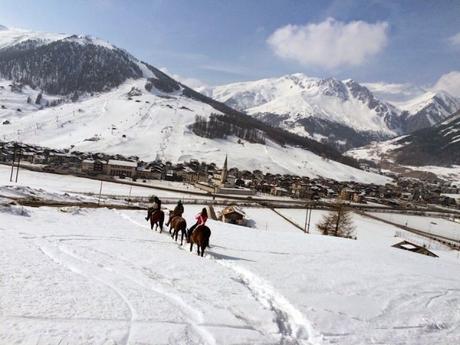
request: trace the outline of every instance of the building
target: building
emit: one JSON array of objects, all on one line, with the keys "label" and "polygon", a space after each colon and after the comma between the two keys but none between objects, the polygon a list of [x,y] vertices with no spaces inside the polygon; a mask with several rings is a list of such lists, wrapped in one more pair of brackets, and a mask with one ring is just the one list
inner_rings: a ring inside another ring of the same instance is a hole
[{"label": "building", "polygon": [[107,164],[107,174],[111,176],[128,177],[135,177],[136,173],[137,163],[135,162],[127,161],[113,160],[109,160]]},{"label": "building", "polygon": [[106,161],[98,160],[86,159],[81,162],[80,171],[87,174],[91,175],[106,174],[107,170],[107,163]]},{"label": "building", "polygon": [[271,191],[270,190],[271,195],[278,196],[289,196],[290,194],[288,190],[282,187],[274,186],[272,186]]},{"label": "building", "polygon": [[212,177],[209,181],[198,181],[195,185],[199,188],[211,193],[218,194],[230,194],[251,196],[254,195],[254,190],[247,188],[241,187],[236,185],[236,176],[228,174],[228,159],[226,155],[222,170],[215,172]]},{"label": "building", "polygon": [[340,193],[340,199],[346,201],[351,201],[353,198],[353,194],[354,196],[355,191],[349,188],[343,188]]},{"label": "building", "polygon": [[220,220],[225,223],[235,224],[240,225],[245,225],[246,223],[246,214],[237,206],[229,206],[225,208],[220,212]]},{"label": "building", "polygon": [[81,162],[81,172],[84,173],[92,173],[94,170],[94,160],[92,160],[86,159]]}]

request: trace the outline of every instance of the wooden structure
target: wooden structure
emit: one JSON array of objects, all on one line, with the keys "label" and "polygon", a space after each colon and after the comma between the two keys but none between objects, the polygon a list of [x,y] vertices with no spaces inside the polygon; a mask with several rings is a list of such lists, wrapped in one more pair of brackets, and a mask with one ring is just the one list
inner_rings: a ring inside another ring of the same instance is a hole
[{"label": "wooden structure", "polygon": [[246,225],[246,214],[237,206],[229,206],[225,208],[220,212],[220,220],[226,223],[228,223],[240,225]]},{"label": "wooden structure", "polygon": [[421,254],[433,257],[438,257],[437,255],[430,251],[426,248],[407,241],[403,241],[391,246],[393,247]]}]

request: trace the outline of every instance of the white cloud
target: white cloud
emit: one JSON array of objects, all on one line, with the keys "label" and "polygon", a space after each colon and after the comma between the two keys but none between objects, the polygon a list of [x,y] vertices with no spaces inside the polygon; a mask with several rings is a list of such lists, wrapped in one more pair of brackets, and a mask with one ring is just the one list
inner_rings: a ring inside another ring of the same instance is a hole
[{"label": "white cloud", "polygon": [[159,69],[164,73],[168,75],[172,78],[189,87],[193,89],[202,89],[208,87],[208,85],[204,82],[199,79],[195,78],[184,77],[177,74],[171,73],[169,71],[166,67],[163,67]]},{"label": "white cloud", "polygon": [[320,23],[312,23],[304,25],[287,25],[278,29],[268,38],[267,42],[276,55],[284,59],[294,60],[304,65],[314,65],[329,69],[344,66],[349,66],[360,65],[372,56],[380,52],[386,45],[388,41],[388,24],[385,22],[378,22],[374,24],[361,21],[353,21],[346,23],[338,21],[332,18],[329,18]]},{"label": "white cloud", "polygon": [[451,45],[453,46],[460,47],[460,32],[452,36],[448,39]]},{"label": "white cloud", "polygon": [[460,71],[452,71],[448,73],[443,75],[442,75],[439,79],[435,84],[433,88],[435,91],[441,90],[445,91],[456,97],[460,97]]}]

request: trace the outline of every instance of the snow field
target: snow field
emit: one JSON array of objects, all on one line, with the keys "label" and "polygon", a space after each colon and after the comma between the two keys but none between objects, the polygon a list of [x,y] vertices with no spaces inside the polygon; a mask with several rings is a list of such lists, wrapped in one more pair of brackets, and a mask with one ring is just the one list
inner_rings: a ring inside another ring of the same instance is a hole
[{"label": "snow field", "polygon": [[[80,101],[28,112],[19,117],[0,113],[0,120],[9,120],[12,124],[0,126],[0,137],[5,141],[17,140],[53,148],[70,148],[72,144],[75,150],[130,155],[136,155],[145,160],[153,160],[158,158],[175,162],[196,159],[203,161],[219,163],[228,152],[232,153],[229,159],[230,165],[242,169],[257,169],[273,173],[287,173],[314,177],[321,176],[343,180],[353,180],[371,183],[385,184],[391,180],[383,176],[366,172],[329,160],[325,160],[309,151],[295,147],[284,147],[269,141],[264,145],[246,142],[238,143],[238,139],[232,137],[215,140],[199,137],[192,133],[188,126],[194,123],[196,115],[206,117],[219,112],[208,105],[177,94],[163,94],[157,91],[148,93],[144,88],[145,79],[127,81],[119,87],[106,93],[97,94],[93,97],[83,97]],[[134,87],[143,91],[142,95],[129,98],[127,93]],[[254,158],[254,151],[261,154]]]},{"label": "snow field", "polygon": [[[188,246],[180,247],[167,234],[149,231],[142,211],[118,211],[103,209],[66,212],[50,208],[28,209],[17,213],[15,206],[0,209],[0,239],[4,245],[0,257],[0,323],[0,343],[96,344],[333,344],[401,343],[406,344],[456,344],[460,339],[460,317],[453,306],[460,302],[459,265],[443,258],[435,259],[395,249],[382,244],[303,234],[299,231],[278,231],[279,225],[275,220],[269,222],[268,230],[252,229],[209,221],[212,232],[211,245],[204,259],[188,251]],[[185,215],[189,223],[201,206],[186,206]],[[268,218],[262,211],[259,217]]]}]

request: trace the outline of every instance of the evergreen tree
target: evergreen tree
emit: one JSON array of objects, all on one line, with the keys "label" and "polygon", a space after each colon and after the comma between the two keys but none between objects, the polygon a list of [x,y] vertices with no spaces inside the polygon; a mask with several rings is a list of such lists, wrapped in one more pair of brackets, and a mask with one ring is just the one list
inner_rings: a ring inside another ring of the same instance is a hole
[{"label": "evergreen tree", "polygon": [[324,216],[320,224],[317,225],[318,230],[324,235],[334,236],[339,237],[357,239],[354,235],[354,231],[355,229],[352,220],[352,216],[350,211],[346,207],[343,203],[338,202],[334,205],[334,209]]}]

